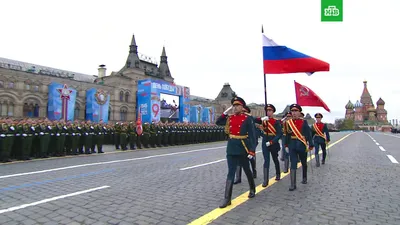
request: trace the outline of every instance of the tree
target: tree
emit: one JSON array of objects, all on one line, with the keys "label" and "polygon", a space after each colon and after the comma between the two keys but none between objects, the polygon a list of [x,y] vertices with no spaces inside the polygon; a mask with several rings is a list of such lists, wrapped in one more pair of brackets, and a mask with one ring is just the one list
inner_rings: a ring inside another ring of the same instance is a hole
[{"label": "tree", "polygon": [[353,120],[341,118],[342,119],[336,119],[335,121],[335,125],[336,129],[341,130],[353,130],[354,128],[354,122]]}]

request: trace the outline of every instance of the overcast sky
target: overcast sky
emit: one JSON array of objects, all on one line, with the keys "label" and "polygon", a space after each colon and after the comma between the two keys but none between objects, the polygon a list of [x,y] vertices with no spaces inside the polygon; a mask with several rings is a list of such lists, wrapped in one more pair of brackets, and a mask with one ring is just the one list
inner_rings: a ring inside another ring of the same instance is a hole
[{"label": "overcast sky", "polygon": [[234,90],[248,102],[264,103],[261,28],[262,23],[266,35],[278,43],[330,63],[332,71],[316,73],[310,77],[305,74],[267,75],[268,103],[274,104],[280,112],[287,104],[295,103],[294,80],[311,88],[327,103],[331,110],[329,115],[323,108],[305,107],[304,111],[313,114],[321,111],[325,116],[325,121],[333,122],[335,118],[344,117],[345,106],[349,99],[354,103],[362,93],[364,79],[368,80],[368,86],[374,102],[380,97],[385,101],[389,119],[396,118],[400,119],[400,109],[397,104],[400,93],[399,41],[400,39],[398,10],[400,6],[400,0],[353,0],[344,2],[344,23],[320,23],[320,0],[300,1],[296,0],[228,1],[223,0],[181,1],[172,0],[132,1],[115,0],[111,1],[96,1],[8,0],[1,3],[0,21],[2,21],[0,37],[0,57],[8,58],[88,74],[97,74],[98,65],[103,64],[107,66],[107,73],[121,69],[127,58],[132,34],[135,34],[139,52],[159,59],[164,43],[166,48],[171,73],[177,84],[190,87],[191,94],[214,99],[217,95],[225,82],[229,82]]}]

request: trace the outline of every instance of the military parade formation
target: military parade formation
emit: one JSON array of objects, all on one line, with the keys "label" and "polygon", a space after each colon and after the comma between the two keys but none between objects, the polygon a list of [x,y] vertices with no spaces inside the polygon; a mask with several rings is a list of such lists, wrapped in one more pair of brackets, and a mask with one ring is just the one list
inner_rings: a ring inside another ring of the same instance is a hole
[{"label": "military parade formation", "polygon": [[138,149],[211,142],[226,140],[227,137],[224,132],[224,127],[218,126],[214,124],[203,124],[181,123],[145,123],[142,125],[143,131],[138,133],[136,122],[118,122],[114,124],[100,122],[96,123],[89,121],[51,121],[47,119],[33,119],[27,118],[20,120],[14,120],[10,118],[0,119],[0,162],[10,162],[14,159],[21,160],[29,160],[33,158],[37,158],[60,157],[68,155],[103,153],[103,145],[115,145],[115,149],[124,150],[133,150]]},{"label": "military parade formation", "polygon": [[[316,161],[316,166],[320,167],[319,154],[319,149],[322,148],[322,164],[325,164],[326,156],[326,146],[330,141],[330,137],[327,125],[321,122],[323,115],[320,113],[314,114],[317,122],[310,126],[304,118],[301,105],[295,104],[290,105],[290,110],[282,120],[276,120],[273,115],[277,109],[271,104],[266,104],[265,108],[267,116],[256,118],[252,117],[245,101],[239,97],[234,97],[231,101],[232,106],[225,111],[216,121],[217,125],[225,126],[225,131],[228,136],[228,140],[226,152],[228,167],[228,172],[226,180],[224,200],[219,207],[224,208],[231,205],[232,190],[233,185],[241,182],[241,170],[243,169],[247,177],[249,185],[249,198],[255,197],[255,184],[254,179],[258,177],[255,168],[255,150],[257,146],[259,137],[262,137],[261,145],[264,158],[263,171],[263,180],[262,187],[267,187],[269,179],[269,169],[271,156],[274,163],[276,175],[275,180],[279,181],[281,176],[279,159],[278,161],[279,152],[282,148],[281,161],[284,161],[284,173],[288,173],[290,163],[290,184],[289,191],[293,191],[297,189],[296,178],[297,165],[299,161],[302,166],[302,184],[307,184],[307,154],[315,148],[314,152]],[[228,114],[232,109],[234,114]]]}]

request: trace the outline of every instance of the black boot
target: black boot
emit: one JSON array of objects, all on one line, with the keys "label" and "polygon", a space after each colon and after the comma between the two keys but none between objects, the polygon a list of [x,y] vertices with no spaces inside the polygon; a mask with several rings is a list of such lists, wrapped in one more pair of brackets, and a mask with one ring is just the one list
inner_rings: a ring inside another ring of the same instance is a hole
[{"label": "black boot", "polygon": [[255,197],[255,191],[256,193],[255,187],[256,189],[255,184],[253,177],[248,177],[249,186],[250,190],[249,193],[248,198],[251,198]]},{"label": "black boot", "polygon": [[289,191],[294,191],[296,188],[296,170],[294,169],[292,170],[291,168],[290,173],[290,184],[291,182],[290,186]]},{"label": "black boot", "polygon": [[228,180],[226,181],[225,194],[224,199],[222,204],[218,207],[220,208],[224,208],[230,205],[231,205],[231,198],[232,194],[233,182],[232,180]]},{"label": "black boot", "polygon": [[280,167],[279,160],[278,162],[275,166],[276,172],[276,176],[275,180],[278,181],[279,181],[281,177]]},{"label": "black boot", "polygon": [[308,167],[304,166],[303,165],[302,170],[303,179],[301,183],[303,184],[307,184],[307,168]]},{"label": "black boot", "polygon": [[256,159],[254,156],[253,159],[250,160],[251,168],[252,168],[253,178],[257,178],[256,163]]},{"label": "black boot", "polygon": [[263,171],[264,180],[263,181],[262,187],[264,187],[268,186],[269,180],[269,168],[264,168]]},{"label": "black boot", "polygon": [[241,166],[237,166],[237,168],[235,174],[235,181],[232,183],[235,184],[241,183],[241,178],[242,168]]},{"label": "black boot", "polygon": [[285,158],[284,161],[284,173],[288,173],[289,165],[289,158]]},{"label": "black boot", "polygon": [[315,155],[316,163],[316,167],[319,167],[320,165],[319,154],[317,154]]}]

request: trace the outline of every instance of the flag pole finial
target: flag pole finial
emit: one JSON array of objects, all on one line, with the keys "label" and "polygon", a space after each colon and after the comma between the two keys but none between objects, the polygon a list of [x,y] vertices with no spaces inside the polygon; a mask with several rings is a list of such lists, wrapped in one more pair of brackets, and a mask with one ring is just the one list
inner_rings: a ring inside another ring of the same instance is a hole
[{"label": "flag pole finial", "polygon": [[263,24],[262,26],[262,33],[264,33]]}]

